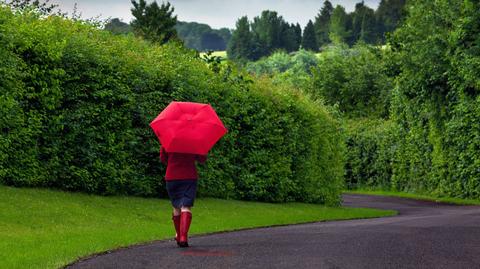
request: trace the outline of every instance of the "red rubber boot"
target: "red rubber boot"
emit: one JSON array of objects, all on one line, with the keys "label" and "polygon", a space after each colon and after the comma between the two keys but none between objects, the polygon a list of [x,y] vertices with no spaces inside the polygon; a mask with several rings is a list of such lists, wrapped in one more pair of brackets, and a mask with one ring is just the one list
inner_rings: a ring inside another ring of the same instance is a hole
[{"label": "red rubber boot", "polygon": [[191,223],[192,217],[192,216],[191,212],[185,211],[183,212],[181,212],[180,219],[180,236],[178,245],[181,247],[188,247],[188,231]]},{"label": "red rubber boot", "polygon": [[178,244],[179,244],[180,228],[180,215],[174,216],[176,215],[172,215],[172,219],[174,224],[175,230],[176,232],[175,239],[177,243]]}]

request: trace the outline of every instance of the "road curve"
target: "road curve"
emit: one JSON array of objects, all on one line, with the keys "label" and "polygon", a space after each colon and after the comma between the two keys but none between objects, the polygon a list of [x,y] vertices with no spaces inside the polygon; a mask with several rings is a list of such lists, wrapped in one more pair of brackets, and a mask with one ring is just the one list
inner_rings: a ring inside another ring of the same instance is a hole
[{"label": "road curve", "polygon": [[195,236],[190,239],[191,247],[187,249],[179,249],[173,241],[163,241],[117,250],[110,253],[81,260],[67,268],[185,268],[347,268],[460,268],[470,269],[480,268],[480,206],[458,206],[399,198],[361,195],[343,195],[344,205],[351,207],[363,207],[398,210],[399,214],[393,217],[357,220],[324,222],[248,230],[201,236]]}]

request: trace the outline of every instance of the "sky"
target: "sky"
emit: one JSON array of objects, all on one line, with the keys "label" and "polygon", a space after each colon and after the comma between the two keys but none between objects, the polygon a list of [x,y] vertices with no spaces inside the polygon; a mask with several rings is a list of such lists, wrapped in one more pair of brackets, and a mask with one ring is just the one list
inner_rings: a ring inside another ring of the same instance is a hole
[{"label": "sky", "polygon": [[[307,23],[309,19],[313,21],[323,4],[324,0],[170,0],[171,5],[175,8],[174,14],[177,15],[177,19],[181,21],[205,23],[216,29],[224,27],[234,29],[236,21],[241,17],[246,15],[251,20],[256,16],[260,15],[261,11],[266,10],[270,10],[277,11],[288,23],[299,23],[303,28]],[[64,12],[72,13],[75,3],[77,3],[77,12],[81,14],[83,18],[92,18],[97,17],[101,19],[114,18],[119,18],[125,22],[130,22],[133,18],[130,11],[132,5],[130,0],[50,0],[49,3],[58,4],[60,9]],[[362,0],[330,0],[335,7],[338,3],[345,7],[348,12],[352,11],[356,3]],[[380,0],[364,0],[365,4],[371,8],[376,9]],[[163,2],[162,0],[156,0],[159,4]],[[147,0],[147,2],[152,2],[152,0]]]}]

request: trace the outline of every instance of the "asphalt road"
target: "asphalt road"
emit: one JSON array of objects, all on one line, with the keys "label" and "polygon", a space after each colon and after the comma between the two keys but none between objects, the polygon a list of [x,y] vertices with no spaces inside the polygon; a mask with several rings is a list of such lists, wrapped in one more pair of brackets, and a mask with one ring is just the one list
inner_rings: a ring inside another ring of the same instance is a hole
[{"label": "asphalt road", "polygon": [[457,206],[398,198],[358,195],[344,195],[344,206],[389,209],[400,211],[398,216],[373,219],[325,222],[278,227],[256,229],[194,237],[190,238],[191,247],[187,249],[179,249],[173,241],[163,241],[121,249],[105,254],[79,261],[68,268],[228,268],[415,268],[462,268],[471,269],[480,268],[480,206]]}]

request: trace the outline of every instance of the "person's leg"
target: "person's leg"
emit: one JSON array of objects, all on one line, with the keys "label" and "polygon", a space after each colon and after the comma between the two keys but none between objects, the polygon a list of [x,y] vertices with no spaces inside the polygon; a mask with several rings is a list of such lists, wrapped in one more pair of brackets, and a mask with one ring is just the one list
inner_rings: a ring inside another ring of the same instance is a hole
[{"label": "person's leg", "polygon": [[179,216],[181,213],[181,208],[177,208],[173,207],[173,215],[175,216]]},{"label": "person's leg", "polygon": [[180,230],[180,218],[181,210],[182,209],[173,207],[172,219],[174,224],[175,230],[176,232],[175,239],[178,245],[179,240]]},{"label": "person's leg", "polygon": [[186,206],[182,206],[181,210],[180,221],[180,231],[179,246],[182,247],[188,247],[188,233],[192,218],[191,208]]}]

